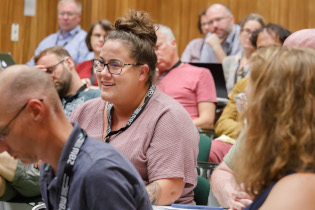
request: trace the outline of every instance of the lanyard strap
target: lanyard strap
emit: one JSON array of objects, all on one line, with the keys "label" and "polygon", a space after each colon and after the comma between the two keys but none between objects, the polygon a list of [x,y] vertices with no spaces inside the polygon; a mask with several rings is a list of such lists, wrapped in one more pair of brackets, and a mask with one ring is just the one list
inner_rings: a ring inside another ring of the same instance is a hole
[{"label": "lanyard strap", "polygon": [[[64,47],[76,36],[79,32],[79,30],[78,30],[69,38],[68,39],[62,46]],[[57,35],[57,37],[55,45],[56,47],[59,41],[59,35]]]},{"label": "lanyard strap", "polygon": [[163,75],[160,76],[156,83],[156,84],[160,81],[173,69],[177,67],[181,64],[181,60],[179,60],[174,66],[164,72]]},{"label": "lanyard strap", "polygon": [[66,105],[71,102],[75,99],[76,99],[80,92],[84,91],[87,87],[87,85],[85,84],[79,88],[75,94],[70,95],[63,98],[62,98],[64,103],[63,106],[64,110],[66,106]]},{"label": "lanyard strap", "polygon": [[109,137],[120,132],[122,132],[126,130],[137,118],[141,113],[154,93],[155,89],[155,86],[151,84],[151,85],[147,94],[144,101],[144,104],[136,109],[131,116],[125,126],[116,131],[111,131],[111,109],[113,108],[113,104],[108,102],[107,107],[107,112],[108,126],[106,131],[107,133],[106,137],[104,138],[104,142],[108,142],[109,141]]},{"label": "lanyard strap", "polygon": [[81,132],[76,141],[69,155],[63,174],[62,187],[61,186],[60,198],[58,208],[60,210],[65,210],[67,209],[68,201],[68,195],[71,182],[71,180],[73,173],[73,167],[75,163],[80,150],[87,137],[87,135],[85,131],[81,129]]},{"label": "lanyard strap", "polygon": [[91,85],[92,87],[94,85],[96,78],[94,71],[93,65],[92,65],[90,77]]}]

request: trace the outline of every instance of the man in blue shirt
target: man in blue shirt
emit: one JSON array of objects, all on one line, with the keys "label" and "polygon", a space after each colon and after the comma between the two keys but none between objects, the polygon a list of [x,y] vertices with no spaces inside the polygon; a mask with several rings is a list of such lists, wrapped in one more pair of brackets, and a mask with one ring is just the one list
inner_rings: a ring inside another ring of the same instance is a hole
[{"label": "man in blue shirt", "polygon": [[[39,68],[50,75],[61,100],[62,107],[68,119],[74,109],[86,101],[100,96],[100,89],[90,89],[86,87],[80,79],[76,71],[74,63],[69,53],[63,48],[59,46],[48,48],[40,52],[34,59]],[[38,182],[39,172],[33,165],[25,165],[20,162],[22,161],[13,160],[13,158],[6,153],[2,153],[0,156],[0,162],[4,163],[0,167],[0,199],[5,201],[9,200],[17,195],[21,195],[25,197],[32,197],[40,195]],[[37,81],[38,83],[42,83],[42,81]]]},{"label": "man in blue shirt", "polygon": [[6,151],[13,157],[20,160],[25,164],[30,164],[41,160],[45,163],[41,164],[40,184],[41,192],[47,209],[74,209],[78,210],[95,209],[131,209],[148,210],[152,208],[144,183],[137,171],[127,159],[111,146],[87,136],[77,123],[71,124],[64,113],[55,86],[49,75],[38,69],[24,65],[15,65],[0,73],[0,93],[2,97],[0,104],[0,152]]},{"label": "man in blue shirt", "polygon": [[240,31],[240,26],[235,24],[234,23],[234,18],[231,12],[225,5],[219,4],[214,4],[207,9],[206,15],[208,19],[209,31],[205,39],[206,44],[203,45],[201,52],[200,62],[205,63],[221,63],[226,56],[231,55],[241,54],[242,49],[239,37]]},{"label": "man in blue shirt", "polygon": [[[35,51],[35,56],[45,49],[50,47],[57,46],[63,46],[70,54],[76,64],[84,61],[94,59],[94,53],[89,51],[86,45],[85,40],[87,33],[81,28],[79,24],[81,20],[81,14],[82,8],[81,3],[74,0],[61,0],[58,4],[58,22],[60,27],[59,31],[55,33],[50,35],[40,42],[40,43]],[[26,65],[34,66],[33,57]]]}]

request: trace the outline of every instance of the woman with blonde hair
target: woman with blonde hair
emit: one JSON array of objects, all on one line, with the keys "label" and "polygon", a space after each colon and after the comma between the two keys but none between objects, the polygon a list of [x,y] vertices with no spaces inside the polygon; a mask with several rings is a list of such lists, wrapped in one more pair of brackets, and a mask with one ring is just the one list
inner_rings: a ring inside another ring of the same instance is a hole
[{"label": "woman with blonde hair", "polygon": [[314,198],[315,190],[315,78],[315,51],[310,49],[302,49],[270,47],[260,50],[253,55],[250,61],[250,81],[247,89],[248,103],[244,116],[247,128],[244,138],[240,145],[235,164],[235,175],[237,182],[241,184],[247,193],[255,198],[253,203],[245,209],[314,209],[315,202]]}]

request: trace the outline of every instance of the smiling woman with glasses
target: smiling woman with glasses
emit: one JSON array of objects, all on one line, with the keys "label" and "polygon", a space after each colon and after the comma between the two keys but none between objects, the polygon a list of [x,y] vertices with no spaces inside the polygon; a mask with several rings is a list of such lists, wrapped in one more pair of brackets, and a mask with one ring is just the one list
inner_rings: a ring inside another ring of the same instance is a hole
[{"label": "smiling woman with glasses", "polygon": [[154,84],[156,71],[157,58],[154,49],[157,39],[154,26],[148,14],[131,10],[127,16],[116,20],[113,31],[108,34],[98,58],[93,60],[93,65],[101,92],[101,98],[92,100],[75,110],[70,119],[78,122],[87,133],[99,140],[109,143],[121,152],[131,161],[138,171],[147,187],[151,202],[156,205],[170,205],[175,202],[177,203],[194,204],[193,190],[197,182],[196,165],[198,150],[199,135],[188,113],[180,104],[157,89]]}]

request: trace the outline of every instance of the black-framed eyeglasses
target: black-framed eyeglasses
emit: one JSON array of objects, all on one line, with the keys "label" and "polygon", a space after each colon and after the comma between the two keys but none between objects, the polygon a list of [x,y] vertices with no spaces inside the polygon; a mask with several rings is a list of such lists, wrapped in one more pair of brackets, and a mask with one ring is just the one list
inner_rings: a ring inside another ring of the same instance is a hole
[{"label": "black-framed eyeglasses", "polygon": [[[28,103],[24,104],[14,117],[10,120],[7,124],[0,132],[0,140],[3,140],[8,134],[9,127],[12,123],[20,114],[27,106],[29,102],[26,102]],[[43,101],[45,99],[38,99],[39,101]]]},{"label": "black-framed eyeglasses", "polygon": [[131,65],[135,66],[140,65],[144,65],[142,64],[134,63],[132,64],[124,63],[116,61],[113,61],[106,63],[98,59],[93,59],[93,67],[94,71],[98,72],[102,72],[105,69],[106,65],[108,69],[111,74],[118,75],[122,72],[122,68],[127,65]]},{"label": "black-framed eyeglasses", "polygon": [[46,73],[51,74],[53,74],[55,70],[55,69],[57,66],[65,61],[65,59],[62,60],[56,64],[52,66],[46,68]]}]

